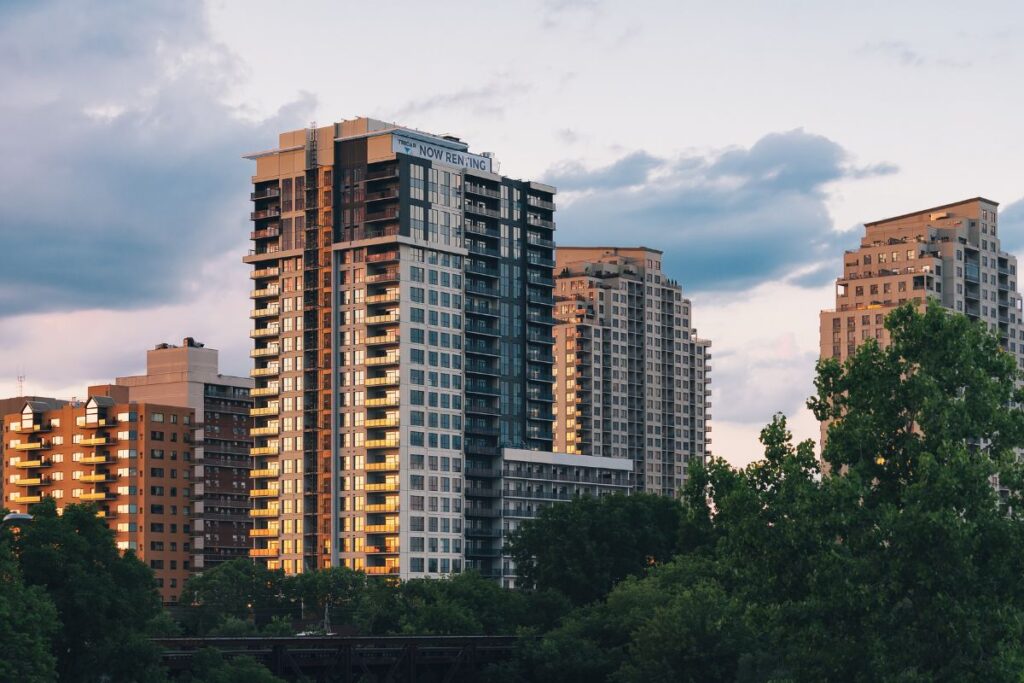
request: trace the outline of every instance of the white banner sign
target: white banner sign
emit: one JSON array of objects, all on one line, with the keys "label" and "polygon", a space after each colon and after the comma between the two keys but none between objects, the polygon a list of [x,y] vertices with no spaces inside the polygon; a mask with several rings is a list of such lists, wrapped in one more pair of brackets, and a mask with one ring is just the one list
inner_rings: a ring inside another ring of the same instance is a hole
[{"label": "white banner sign", "polygon": [[488,157],[469,153],[422,141],[418,139],[394,134],[392,138],[393,142],[393,152],[414,156],[450,165],[483,171],[491,172],[491,164],[492,160]]}]

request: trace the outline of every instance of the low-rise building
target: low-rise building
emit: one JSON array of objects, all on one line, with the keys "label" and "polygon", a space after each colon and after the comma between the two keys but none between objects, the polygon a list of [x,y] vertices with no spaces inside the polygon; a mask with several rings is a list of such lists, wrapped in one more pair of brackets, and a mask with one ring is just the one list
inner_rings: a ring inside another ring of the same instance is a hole
[{"label": "low-rise building", "polygon": [[155,571],[163,602],[175,603],[190,572],[193,517],[192,501],[193,411],[188,408],[129,401],[127,388],[105,385],[90,388],[88,401],[55,407],[51,402],[26,400],[19,411],[3,416],[3,438],[0,447],[2,482],[2,506],[12,511],[29,513],[32,505],[53,498],[60,513],[67,504],[92,503],[114,533],[118,549],[134,552]]}]

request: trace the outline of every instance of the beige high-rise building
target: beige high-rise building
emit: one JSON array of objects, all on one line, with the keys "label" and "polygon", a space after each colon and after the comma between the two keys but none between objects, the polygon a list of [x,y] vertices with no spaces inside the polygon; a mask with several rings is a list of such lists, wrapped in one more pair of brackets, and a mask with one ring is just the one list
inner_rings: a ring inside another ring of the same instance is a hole
[{"label": "beige high-rise building", "polygon": [[276,148],[254,154],[252,250],[244,260],[252,266],[254,388],[252,556],[292,574],[310,568],[342,565],[374,575],[402,578],[448,575],[469,567],[494,578],[501,578],[503,448],[551,451],[554,187],[499,175],[490,155],[470,153],[466,142],[365,118],[281,134]]},{"label": "beige high-rise building", "polygon": [[699,338],[693,325],[691,301],[683,297],[680,285],[662,273],[662,252],[650,248],[588,247],[558,247],[556,251],[556,318],[560,321],[555,330],[555,451],[633,460],[635,487],[641,491],[677,496],[681,492],[690,462],[703,461],[710,453],[710,421],[711,341]]},{"label": "beige high-rise building", "polygon": [[1021,311],[1021,296],[1017,288],[1017,259],[1001,249],[998,228],[998,203],[981,197],[970,199],[868,223],[859,248],[845,252],[843,276],[836,280],[836,308],[820,313],[820,352],[822,358],[848,359],[863,341],[874,338],[884,345],[889,341],[883,320],[894,307],[909,301],[923,304],[932,299],[949,309],[984,323],[1001,337],[1003,347],[1017,358],[1019,363],[1024,362],[1024,328]]}]

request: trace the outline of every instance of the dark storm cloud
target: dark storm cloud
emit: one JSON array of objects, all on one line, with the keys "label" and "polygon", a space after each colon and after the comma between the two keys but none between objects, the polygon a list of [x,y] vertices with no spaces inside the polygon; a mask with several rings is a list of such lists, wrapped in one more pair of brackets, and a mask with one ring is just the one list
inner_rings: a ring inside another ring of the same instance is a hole
[{"label": "dark storm cloud", "polygon": [[0,112],[0,159],[0,233],[4,237],[0,273],[0,315],[86,308],[133,308],[176,301],[197,279],[203,261],[232,249],[244,254],[248,231],[245,192],[252,164],[238,157],[255,146],[273,147],[280,125],[302,125],[309,102],[289,106],[273,120],[259,125],[241,122],[220,99],[240,73],[230,56],[209,39],[199,4],[171,2],[101,3],[57,1],[10,4],[0,11],[0,81],[6,85]]},{"label": "dark storm cloud", "polygon": [[[635,152],[606,167],[588,171],[575,163],[562,163],[551,169],[545,178],[563,193],[558,214],[558,238],[561,244],[639,244],[665,250],[665,269],[690,290],[735,289],[789,276],[833,257],[849,239],[835,231],[826,206],[824,186],[834,181],[896,172],[888,163],[864,168],[851,165],[847,151],[830,139],[796,130],[767,135],[748,149],[731,150],[713,157],[691,156],[675,159],[657,158],[645,152]],[[823,269],[799,277],[799,285],[819,285],[836,276],[834,271]]]}]

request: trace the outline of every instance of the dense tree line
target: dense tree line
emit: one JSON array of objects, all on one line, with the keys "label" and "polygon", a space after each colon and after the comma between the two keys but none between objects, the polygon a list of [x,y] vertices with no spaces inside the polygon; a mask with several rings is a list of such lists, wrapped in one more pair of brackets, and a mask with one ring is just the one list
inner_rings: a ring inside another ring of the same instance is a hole
[{"label": "dense tree line", "polygon": [[[807,405],[829,425],[824,474],[810,442],[794,444],[781,414],[762,430],[763,458],[739,470],[718,459],[692,469],[686,494],[680,501],[645,495],[581,499],[548,509],[514,535],[509,546],[523,587],[510,592],[470,572],[447,580],[391,583],[341,568],[290,577],[239,559],[189,579],[178,610],[161,611],[150,571],[130,554],[117,554],[111,535],[88,507],[68,506],[61,517],[45,504],[32,510],[37,518],[14,539],[8,530],[0,540],[0,642],[0,680],[97,680],[100,671],[117,681],[162,679],[148,634],[247,635],[322,630],[368,634],[523,634],[518,657],[486,673],[494,681],[1024,681],[1024,521],[1021,517],[1022,472],[1014,449],[1024,445],[1024,401],[1016,363],[985,328],[933,306],[923,313],[903,306],[886,321],[894,342],[884,350],[868,340],[846,364],[824,359],[817,367],[816,393]],[[275,681],[257,662],[207,651],[196,657],[189,681]]]}]

